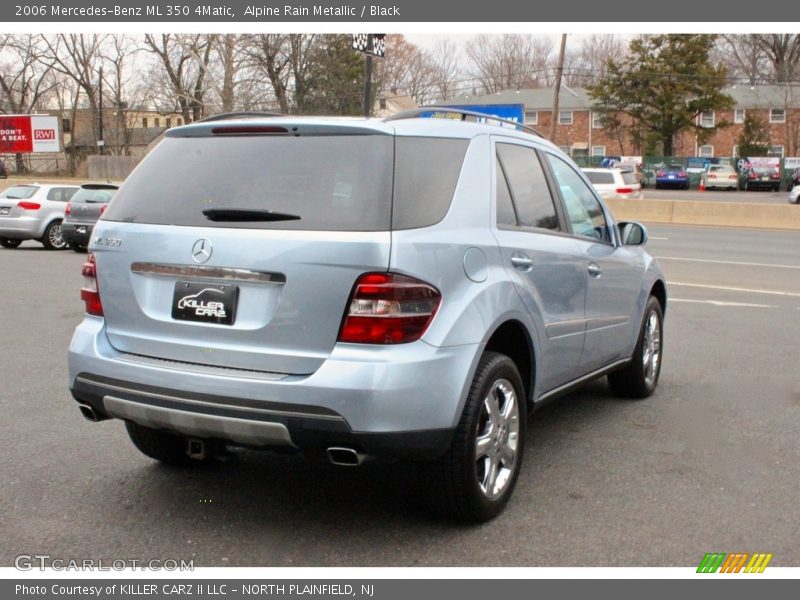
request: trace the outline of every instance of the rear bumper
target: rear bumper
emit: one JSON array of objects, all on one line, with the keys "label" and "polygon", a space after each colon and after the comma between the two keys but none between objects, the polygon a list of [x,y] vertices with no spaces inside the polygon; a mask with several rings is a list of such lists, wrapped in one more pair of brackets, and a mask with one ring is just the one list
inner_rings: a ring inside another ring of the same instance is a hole
[{"label": "rear bumper", "polygon": [[448,448],[481,350],[480,345],[435,348],[422,342],[392,347],[377,347],[340,344],[313,375],[262,377],[246,372],[138,358],[115,351],[108,343],[102,318],[87,317],[75,331],[69,353],[70,386],[74,399],[93,408],[99,416],[131,420],[142,425],[175,431],[188,436],[219,439],[235,444],[255,446],[283,446],[314,450],[335,446],[353,447],[375,457],[421,459],[437,457]]},{"label": "rear bumper", "polygon": [[13,239],[37,239],[42,237],[44,227],[41,219],[29,217],[0,217],[0,237],[5,237]]},{"label": "rear bumper", "polygon": [[87,224],[75,223],[64,221],[62,224],[62,238],[68,243],[84,246],[88,246],[91,236],[94,224]]}]

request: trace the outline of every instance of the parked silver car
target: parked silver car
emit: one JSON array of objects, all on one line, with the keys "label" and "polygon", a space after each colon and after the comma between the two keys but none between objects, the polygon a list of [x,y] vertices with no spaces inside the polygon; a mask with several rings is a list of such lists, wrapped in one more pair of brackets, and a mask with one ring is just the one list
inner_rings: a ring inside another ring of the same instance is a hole
[{"label": "parked silver car", "polygon": [[427,118],[423,109],[384,120],[284,117],[220,117],[172,130],[129,177],[95,228],[83,274],[86,317],[76,329],[69,350],[69,387],[89,420],[123,419],[133,443],[147,456],[172,464],[207,459],[226,445],[272,447],[325,453],[334,464],[355,466],[373,458],[419,460],[432,504],[461,519],[486,520],[500,513],[510,497],[522,465],[528,412],[535,406],[604,374],[618,394],[642,399],[655,391],[661,366],[666,284],[658,265],[646,250],[647,232],[639,223],[617,223],[578,167],[551,143],[531,133],[479,123]]},{"label": "parked silver car", "polygon": [[48,249],[61,249],[67,246],[61,234],[61,225],[64,218],[66,205],[79,188],[73,185],[34,184],[14,185],[0,193],[0,246],[7,248],[17,248],[24,240],[33,239],[39,241]]}]

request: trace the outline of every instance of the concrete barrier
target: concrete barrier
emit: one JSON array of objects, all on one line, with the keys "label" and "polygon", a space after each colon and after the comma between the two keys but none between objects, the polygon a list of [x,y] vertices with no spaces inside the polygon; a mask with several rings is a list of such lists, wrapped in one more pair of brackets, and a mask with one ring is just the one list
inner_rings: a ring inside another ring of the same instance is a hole
[{"label": "concrete barrier", "polygon": [[607,204],[617,220],[628,220],[645,222],[690,225],[721,226],[800,230],[800,205],[763,204],[709,201],[665,200],[608,200]]}]

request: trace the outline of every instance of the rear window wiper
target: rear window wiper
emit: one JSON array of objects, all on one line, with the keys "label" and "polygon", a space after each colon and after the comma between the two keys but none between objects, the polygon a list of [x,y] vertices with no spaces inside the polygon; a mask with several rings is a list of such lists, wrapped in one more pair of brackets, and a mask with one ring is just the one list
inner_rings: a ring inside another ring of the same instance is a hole
[{"label": "rear window wiper", "polygon": [[208,220],[218,222],[259,222],[278,221],[299,220],[302,218],[297,215],[267,210],[247,209],[225,208],[211,208],[201,211]]}]

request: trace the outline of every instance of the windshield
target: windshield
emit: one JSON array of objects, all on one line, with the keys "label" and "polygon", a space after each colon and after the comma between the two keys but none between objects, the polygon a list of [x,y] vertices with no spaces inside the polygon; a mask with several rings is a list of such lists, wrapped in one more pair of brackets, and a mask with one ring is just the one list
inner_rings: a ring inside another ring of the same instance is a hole
[{"label": "windshield", "polygon": [[614,178],[613,173],[609,172],[586,171],[585,174],[589,180],[593,184],[614,184]]}]

